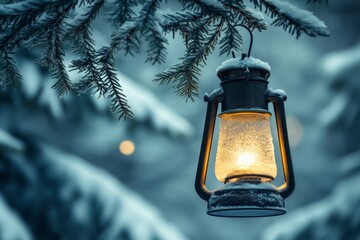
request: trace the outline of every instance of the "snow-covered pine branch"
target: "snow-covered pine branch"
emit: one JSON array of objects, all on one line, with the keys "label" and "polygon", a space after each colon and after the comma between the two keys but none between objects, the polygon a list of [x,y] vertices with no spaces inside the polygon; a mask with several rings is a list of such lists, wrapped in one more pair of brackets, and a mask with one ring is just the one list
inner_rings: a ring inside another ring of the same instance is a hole
[{"label": "snow-covered pine branch", "polygon": [[[126,94],[114,73],[116,69],[116,57],[118,53],[125,56],[139,54],[143,41],[148,45],[146,62],[153,64],[164,63],[166,58],[167,40],[163,34],[178,32],[187,48],[185,55],[180,58],[180,62],[166,71],[157,75],[156,80],[161,84],[168,83],[173,85],[176,93],[188,99],[192,99],[198,95],[198,78],[207,58],[219,43],[221,55],[240,51],[242,46],[242,37],[238,29],[241,24],[252,30],[267,30],[267,24],[262,14],[255,9],[265,10],[265,14],[275,19],[273,25],[283,27],[286,31],[299,37],[303,33],[313,36],[325,36],[329,34],[325,24],[308,11],[301,10],[285,2],[277,0],[250,0],[256,6],[254,10],[242,1],[236,0],[177,0],[183,7],[182,11],[161,13],[166,1],[158,0],[78,0],[64,1],[44,0],[14,1],[10,0],[0,6],[0,77],[0,86],[4,89],[17,87],[23,81],[13,57],[20,49],[32,49],[36,52],[42,52],[36,61],[51,73],[55,82],[53,86],[60,95],[72,93],[96,93],[111,99],[111,110],[121,117],[127,118],[132,116],[131,108],[127,105]],[[110,43],[106,46],[99,46],[92,34],[93,21],[97,19],[107,21],[114,27]],[[75,83],[69,76],[63,60],[70,54],[67,45],[71,45],[76,56],[71,63],[71,69],[84,74],[83,81]],[[325,0],[308,0],[309,3],[321,3]]]},{"label": "snow-covered pine branch", "polygon": [[150,204],[139,195],[128,189],[115,178],[104,171],[89,164],[83,159],[37,140],[34,136],[18,132],[16,136],[10,136],[23,144],[25,148],[12,155],[7,151],[0,151],[2,162],[0,185],[0,238],[6,240],[28,240],[35,239],[39,240],[58,239],[100,240],[105,239],[109,240],[122,239],[147,240],[188,240],[185,236]]},{"label": "snow-covered pine branch", "polygon": [[[24,77],[23,87],[17,91],[17,95],[10,92],[5,92],[0,95],[5,97],[10,104],[21,105],[23,109],[28,109],[29,106],[38,108],[44,115],[46,119],[53,119],[49,122],[59,121],[67,125],[66,120],[76,118],[82,119],[82,116],[91,116],[92,122],[96,122],[100,119],[105,119],[110,120],[108,127],[111,129],[117,128],[116,123],[111,120],[115,115],[109,114],[108,107],[111,103],[109,98],[100,98],[94,95],[86,95],[79,97],[75,95],[69,95],[59,100],[57,92],[51,89],[51,79],[49,74],[44,74],[43,69],[32,62],[28,60],[33,57],[29,56],[19,58],[19,71]],[[154,131],[162,132],[176,138],[187,138],[192,136],[193,132],[192,125],[184,118],[176,113],[163,102],[151,91],[127,76],[116,70],[116,78],[122,83],[123,91],[126,92],[128,104],[134,114],[134,120],[127,125],[138,124],[143,125],[148,127]],[[85,73],[80,74],[74,71],[69,71],[69,76],[76,83],[80,82]],[[25,115],[29,125],[32,125],[29,119],[37,113],[31,113],[29,116],[18,108],[15,115]],[[0,149],[1,147],[2,139],[10,139],[0,132]],[[65,65],[70,65],[71,52],[66,60],[65,58]],[[13,124],[17,125],[9,114],[6,119],[10,119]],[[18,143],[14,142],[14,148],[21,148]],[[81,126],[81,121],[77,121],[77,125]],[[32,81],[27,81],[29,77]],[[103,130],[99,131],[103,134]],[[99,38],[98,41],[103,41]]]},{"label": "snow-covered pine branch", "polygon": [[358,207],[360,203],[360,196],[356,190],[360,181],[359,168],[359,163],[360,152],[358,151],[338,160],[337,167],[343,174],[344,178],[337,182],[332,191],[326,196],[318,201],[293,211],[284,218],[268,226],[262,234],[261,240],[277,240],[281,239],[292,240],[315,239],[358,239],[360,231],[360,208]]},{"label": "snow-covered pine branch", "polygon": [[284,1],[276,0],[250,0],[257,8],[264,9],[266,14],[275,19],[271,24],[282,28],[298,38],[303,33],[313,37],[320,36],[329,36],[329,31],[326,26],[324,22],[318,19],[312,12],[300,9],[289,3]]}]

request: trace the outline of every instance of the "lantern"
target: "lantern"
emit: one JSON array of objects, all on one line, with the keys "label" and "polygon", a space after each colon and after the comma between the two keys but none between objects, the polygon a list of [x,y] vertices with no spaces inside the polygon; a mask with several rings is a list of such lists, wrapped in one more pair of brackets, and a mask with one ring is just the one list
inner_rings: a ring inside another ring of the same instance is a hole
[{"label": "lantern", "polygon": [[[284,199],[291,195],[295,187],[295,183],[287,132],[284,105],[286,98],[285,92],[281,90],[272,90],[268,88],[268,79],[270,75],[270,65],[252,57],[233,58],[226,61],[217,69],[217,74],[221,81],[219,88],[209,95],[204,95],[208,105],[195,185],[196,190],[200,197],[208,202],[208,214],[215,216],[242,217],[256,217],[280,215],[286,213]],[[215,164],[215,177],[224,184],[221,188],[213,191],[208,190],[206,186],[206,178],[215,123],[219,103],[221,104],[220,125]],[[284,183],[278,187],[271,184],[277,174],[273,141],[270,128],[270,118],[272,114],[268,110],[268,103],[273,103],[276,121],[280,152],[284,177]]]}]

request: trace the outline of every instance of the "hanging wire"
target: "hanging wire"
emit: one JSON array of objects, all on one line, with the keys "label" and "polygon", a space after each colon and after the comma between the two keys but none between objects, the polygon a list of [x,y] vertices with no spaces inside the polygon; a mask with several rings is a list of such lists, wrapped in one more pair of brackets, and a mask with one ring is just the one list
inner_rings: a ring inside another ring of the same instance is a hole
[{"label": "hanging wire", "polygon": [[[250,42],[248,50],[247,57],[250,57],[253,43],[253,36],[252,32],[250,28],[244,25],[235,25],[235,27],[239,26],[244,28],[249,32],[250,38]],[[233,58],[235,58],[235,54],[233,50],[232,53]]]}]

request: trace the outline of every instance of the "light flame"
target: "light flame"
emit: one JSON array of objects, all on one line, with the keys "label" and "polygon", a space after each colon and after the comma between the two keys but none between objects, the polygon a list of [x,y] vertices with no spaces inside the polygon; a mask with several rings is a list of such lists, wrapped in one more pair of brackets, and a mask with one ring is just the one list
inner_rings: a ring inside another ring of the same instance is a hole
[{"label": "light flame", "polygon": [[243,153],[239,155],[238,160],[237,162],[239,166],[244,166],[248,167],[252,165],[255,161],[256,159],[254,154],[248,153]]},{"label": "light flame", "polygon": [[271,134],[270,123],[270,114],[241,112],[241,113],[224,114],[220,116],[221,118],[215,165],[215,175],[220,182],[224,182],[232,177],[243,176],[265,176],[269,179],[275,179],[277,171],[276,168],[274,147]]}]

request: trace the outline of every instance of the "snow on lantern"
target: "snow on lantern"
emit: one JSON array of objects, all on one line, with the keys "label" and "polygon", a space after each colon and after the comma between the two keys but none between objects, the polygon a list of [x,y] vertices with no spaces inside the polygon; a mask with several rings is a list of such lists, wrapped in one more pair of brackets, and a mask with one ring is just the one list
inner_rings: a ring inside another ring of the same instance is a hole
[{"label": "snow on lantern", "polygon": [[[195,185],[196,190],[200,197],[208,202],[208,214],[215,216],[240,217],[256,217],[280,215],[286,213],[283,200],[292,194],[295,184],[286,125],[284,103],[286,96],[285,92],[281,90],[272,90],[268,88],[268,78],[270,74],[270,66],[258,59],[243,56],[242,58],[233,58],[223,62],[217,70],[217,74],[221,81],[221,87],[209,95],[205,94],[205,99],[208,103],[207,112]],[[220,127],[215,164],[215,174],[218,180],[224,183],[223,187],[214,191],[209,191],[206,186],[206,178],[215,123],[219,103],[221,102]],[[278,188],[270,183],[276,176],[277,172],[274,149],[270,127],[270,120],[271,114],[268,110],[268,102],[273,102],[285,183]]]}]

